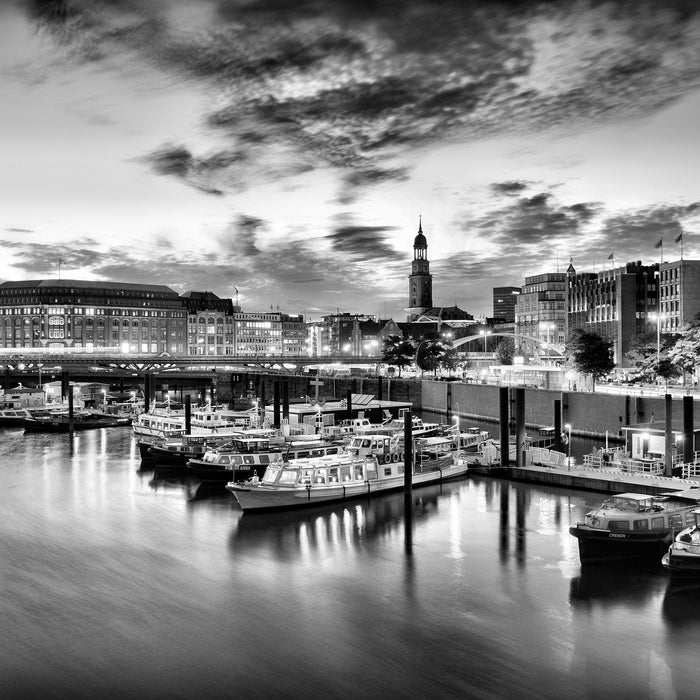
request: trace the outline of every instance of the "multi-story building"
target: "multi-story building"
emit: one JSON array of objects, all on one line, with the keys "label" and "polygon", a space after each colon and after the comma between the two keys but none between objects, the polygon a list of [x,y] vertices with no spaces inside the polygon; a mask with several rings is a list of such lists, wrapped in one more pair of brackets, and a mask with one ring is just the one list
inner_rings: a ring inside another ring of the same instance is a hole
[{"label": "multi-story building", "polygon": [[184,355],[186,351],[186,312],[176,292],[167,286],[70,280],[30,280],[0,283],[0,347],[29,348],[33,347],[97,349],[110,349],[120,352]]},{"label": "multi-story building", "polygon": [[493,318],[495,322],[502,323],[514,323],[515,319],[515,312],[518,296],[522,291],[520,287],[508,286],[503,287],[497,287],[493,288]]},{"label": "multi-story building", "polygon": [[234,313],[234,329],[235,345],[234,356],[278,356],[282,354],[282,316],[280,312],[271,311],[259,313],[238,312]]},{"label": "multi-story building", "polygon": [[677,333],[685,325],[695,320],[696,315],[700,313],[700,261],[694,260],[681,260],[660,264],[658,278],[661,328],[661,332]]},{"label": "multi-story building", "polygon": [[514,295],[517,300],[515,314],[516,335],[523,340],[518,344],[527,343],[526,338],[534,338],[546,346],[562,346],[566,339],[566,273],[546,273],[525,278],[525,284],[518,295]]},{"label": "multi-story building", "polygon": [[629,364],[625,356],[631,340],[640,333],[656,332],[656,315],[658,311],[658,264],[644,265],[638,261],[628,263],[623,266],[595,273],[577,273],[571,264],[567,272],[567,335],[577,329],[595,333],[612,342],[616,365],[623,367]]},{"label": "multi-story building", "polygon": [[180,297],[187,311],[188,323],[188,352],[189,356],[204,355],[233,355],[235,350],[234,322],[233,321],[234,307],[231,299],[223,299],[211,292],[188,291]]},{"label": "multi-story building", "polygon": [[307,330],[303,315],[299,314],[295,315],[290,315],[281,313],[282,339],[282,355],[287,356],[300,356],[306,353],[307,345]]}]

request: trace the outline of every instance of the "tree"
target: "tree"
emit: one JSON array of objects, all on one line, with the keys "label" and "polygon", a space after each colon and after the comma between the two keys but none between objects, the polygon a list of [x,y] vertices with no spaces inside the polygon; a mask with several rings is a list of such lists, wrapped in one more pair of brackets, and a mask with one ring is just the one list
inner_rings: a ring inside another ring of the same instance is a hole
[{"label": "tree", "polygon": [[[675,347],[682,336],[678,334],[665,333],[659,336],[655,333],[643,333],[636,336],[630,342],[625,356],[632,363],[638,374],[646,380],[651,381],[657,377],[661,377],[667,380],[673,376],[679,376],[681,372],[679,368],[680,364],[677,358],[672,358],[670,352]],[[663,361],[671,358],[672,364],[677,366],[678,371],[674,372],[665,363],[662,370],[665,374],[659,371]],[[669,370],[673,373],[668,374]]]},{"label": "tree", "polygon": [[666,386],[668,385],[668,380],[672,378],[680,376],[682,372],[681,368],[677,365],[668,357],[660,358],[660,362],[656,366],[656,374],[665,380]]},{"label": "tree", "polygon": [[496,358],[499,365],[512,365],[515,352],[514,338],[503,338],[496,348]]},{"label": "tree", "polygon": [[696,372],[695,371],[700,351],[700,320],[696,319],[685,327],[682,330],[673,346],[668,349],[668,358],[680,369],[683,374]]},{"label": "tree", "polygon": [[415,354],[414,346],[408,341],[397,335],[393,335],[384,340],[382,361],[387,364],[398,367],[399,371],[399,378],[401,375],[402,368],[409,366],[413,363]]},{"label": "tree", "polygon": [[576,329],[572,333],[566,347],[566,354],[569,361],[577,371],[592,376],[594,389],[596,380],[610,373],[615,365],[613,357],[612,343],[595,333],[585,331],[581,329]]},{"label": "tree", "polygon": [[428,371],[432,371],[435,375],[446,351],[444,344],[439,340],[424,340],[417,345],[415,357],[416,364],[423,372]]}]

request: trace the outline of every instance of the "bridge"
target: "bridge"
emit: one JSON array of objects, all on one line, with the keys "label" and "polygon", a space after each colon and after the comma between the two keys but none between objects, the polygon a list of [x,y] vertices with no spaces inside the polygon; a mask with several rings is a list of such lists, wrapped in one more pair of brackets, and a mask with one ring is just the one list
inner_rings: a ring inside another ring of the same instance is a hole
[{"label": "bridge", "polygon": [[535,347],[540,353],[553,358],[563,358],[565,353],[556,345],[545,342],[536,337],[523,334],[517,334],[513,332],[490,332],[485,335],[481,334],[477,334],[456,339],[452,342],[452,346],[456,349],[468,343],[476,341],[484,343],[486,338],[493,337],[507,337],[513,339],[515,348],[522,344],[530,345],[534,353]]},{"label": "bridge", "polygon": [[99,372],[120,371],[132,373],[163,372],[241,371],[262,370],[287,374],[292,374],[308,366],[337,364],[363,366],[376,364],[382,361],[381,356],[369,356],[333,355],[314,357],[306,355],[296,356],[275,356],[271,355],[257,356],[181,356],[142,354],[106,353],[81,351],[67,352],[63,350],[59,352],[41,348],[14,348],[4,350],[0,355],[0,370],[7,372],[38,371],[92,371]]}]

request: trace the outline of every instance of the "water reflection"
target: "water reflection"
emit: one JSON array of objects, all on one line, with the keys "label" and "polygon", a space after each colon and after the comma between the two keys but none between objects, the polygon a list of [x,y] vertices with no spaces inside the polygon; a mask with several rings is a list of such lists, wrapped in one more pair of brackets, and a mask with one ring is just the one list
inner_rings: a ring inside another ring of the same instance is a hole
[{"label": "water reflection", "polygon": [[640,569],[630,569],[624,566],[618,566],[582,566],[580,575],[571,579],[569,597],[572,606],[580,609],[598,606],[603,608],[622,605],[626,607],[641,607],[647,605],[652,598],[659,595],[663,591],[668,579],[665,573]]},{"label": "water reflection", "polygon": [[439,497],[443,489],[442,484],[422,488],[412,494],[411,501],[412,511],[406,519],[404,495],[400,492],[364,500],[356,499],[341,504],[313,507],[300,510],[253,514],[242,514],[230,536],[229,545],[232,552],[252,550],[282,559],[293,559],[304,553],[338,547],[362,548],[377,539],[391,538],[398,534],[403,534],[405,553],[411,555],[414,520],[423,520],[437,515],[439,508]]}]

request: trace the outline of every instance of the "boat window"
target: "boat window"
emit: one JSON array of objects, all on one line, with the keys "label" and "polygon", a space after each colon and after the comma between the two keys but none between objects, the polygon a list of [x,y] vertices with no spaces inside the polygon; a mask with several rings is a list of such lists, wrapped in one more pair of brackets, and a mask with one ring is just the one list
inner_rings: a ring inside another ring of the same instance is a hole
[{"label": "boat window", "polygon": [[359,481],[363,481],[364,479],[362,465],[357,464],[359,465],[354,465],[354,476],[355,480]]},{"label": "boat window", "polygon": [[307,451],[300,451],[296,453],[296,458],[308,458],[309,456],[309,452]]},{"label": "boat window", "polygon": [[329,469],[329,481],[330,483],[334,483],[338,482],[338,467],[333,467]]},{"label": "boat window", "polygon": [[628,521],[618,520],[614,520],[609,522],[608,528],[612,531],[617,531],[628,530],[630,529]]},{"label": "boat window", "polygon": [[278,467],[269,466],[266,470],[263,476],[262,482],[267,484],[271,484],[275,482],[278,474],[279,474],[280,470]]},{"label": "boat window", "polygon": [[240,465],[243,463],[243,459],[241,455],[233,455],[231,459],[234,465]]},{"label": "boat window", "polygon": [[270,460],[270,455],[266,454],[262,454],[259,456],[259,460],[260,464],[269,464]]},{"label": "boat window", "polygon": [[392,470],[390,466],[384,468],[384,476],[387,476],[385,477],[391,476]]},{"label": "boat window", "polygon": [[307,470],[303,470],[303,471],[300,476],[300,482],[306,484],[310,484],[312,480],[313,472],[312,470],[308,469]]},{"label": "boat window", "polygon": [[350,481],[351,477],[350,471],[350,467],[348,466],[341,466],[340,469],[340,480],[343,481]]},{"label": "boat window", "polygon": [[219,461],[220,464],[226,464],[226,465],[230,464],[230,458],[227,456],[222,456]]},{"label": "boat window", "polygon": [[633,528],[635,531],[648,530],[649,528],[649,522],[645,519],[641,520],[637,520],[633,521]]},{"label": "boat window", "polygon": [[370,448],[371,446],[371,440],[367,439],[363,439],[362,442],[361,446],[364,448]]},{"label": "boat window", "polygon": [[662,530],[665,529],[665,524],[663,516],[658,516],[660,517],[655,517],[651,519],[651,525],[652,529],[658,529]]},{"label": "boat window", "polygon": [[669,528],[684,528],[683,517],[681,514],[675,514],[673,515],[669,515],[668,520]]},{"label": "boat window", "polygon": [[367,479],[376,479],[377,477],[377,468],[376,463],[374,464],[368,464],[367,467]]},{"label": "boat window", "polygon": [[315,483],[319,484],[323,484],[327,483],[327,469],[318,469],[315,473]]},{"label": "boat window", "polygon": [[243,455],[243,463],[247,465],[251,465],[255,463],[255,460],[253,455]]},{"label": "boat window", "polygon": [[297,475],[297,471],[295,470],[286,469],[282,471],[279,481],[280,484],[291,485],[296,484]]}]

